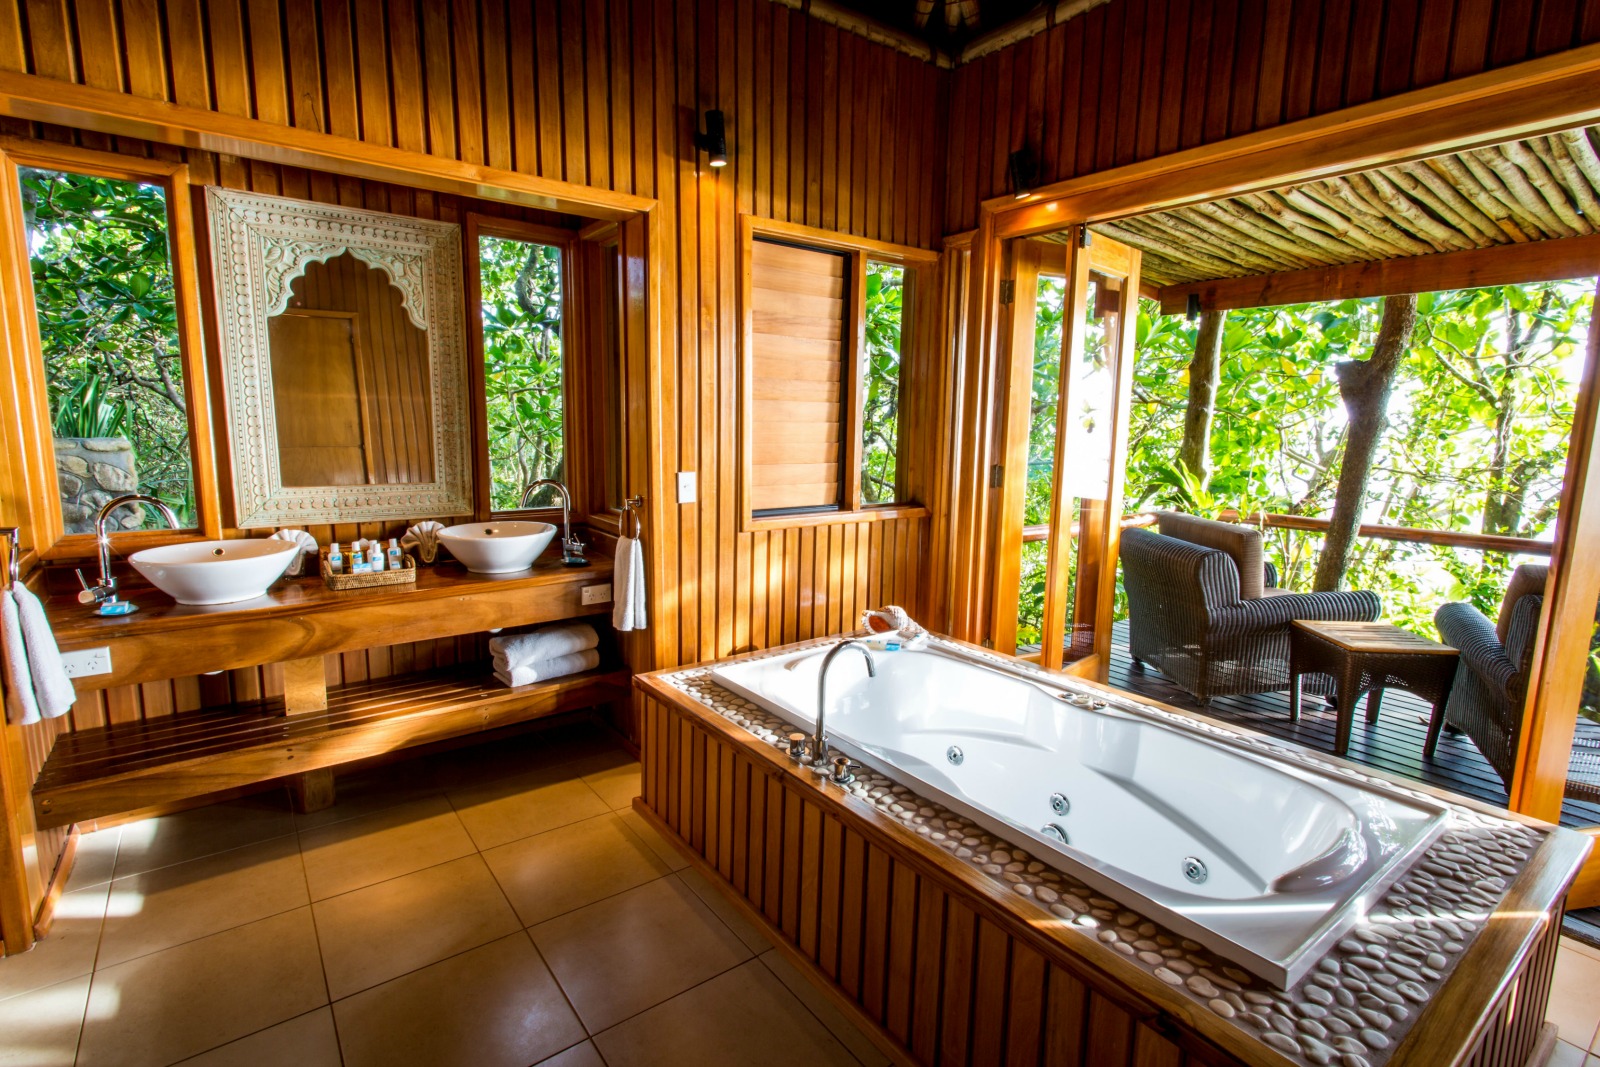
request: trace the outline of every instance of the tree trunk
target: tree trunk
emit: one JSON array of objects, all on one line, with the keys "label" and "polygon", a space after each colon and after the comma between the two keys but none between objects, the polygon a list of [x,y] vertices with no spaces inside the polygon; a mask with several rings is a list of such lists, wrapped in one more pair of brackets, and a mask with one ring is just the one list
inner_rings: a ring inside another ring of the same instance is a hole
[{"label": "tree trunk", "polygon": [[1211,470],[1209,444],[1215,408],[1215,393],[1220,364],[1220,353],[1227,312],[1219,310],[1212,310],[1201,313],[1194,354],[1189,366],[1188,399],[1185,411],[1184,431],[1179,453],[1179,461],[1202,486],[1208,481]]},{"label": "tree trunk", "polygon": [[1337,590],[1341,585],[1359,525],[1372,464],[1386,423],[1386,406],[1401,363],[1409,347],[1416,320],[1416,295],[1386,296],[1379,331],[1371,357],[1365,361],[1344,361],[1335,366],[1341,397],[1348,413],[1348,429],[1330,526],[1316,570],[1314,589],[1321,591]]}]

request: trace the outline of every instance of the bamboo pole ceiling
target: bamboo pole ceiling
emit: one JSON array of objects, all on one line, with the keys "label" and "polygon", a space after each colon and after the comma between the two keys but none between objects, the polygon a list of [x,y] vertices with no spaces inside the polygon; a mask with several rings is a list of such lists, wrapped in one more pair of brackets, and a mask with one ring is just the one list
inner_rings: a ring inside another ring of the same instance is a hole
[{"label": "bamboo pole ceiling", "polygon": [[1144,280],[1159,287],[1573,237],[1600,232],[1600,127],[1589,127],[1182,208],[1093,225],[1092,229],[1143,251]]}]

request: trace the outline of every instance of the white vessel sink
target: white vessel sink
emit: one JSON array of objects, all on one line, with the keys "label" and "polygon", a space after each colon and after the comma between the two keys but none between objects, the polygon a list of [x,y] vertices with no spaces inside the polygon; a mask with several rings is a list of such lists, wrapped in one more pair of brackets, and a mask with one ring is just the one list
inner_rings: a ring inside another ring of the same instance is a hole
[{"label": "white vessel sink", "polygon": [[551,542],[556,532],[553,524],[531,521],[493,521],[452,526],[439,531],[440,540],[456,559],[473,572],[490,574],[515,572],[528,569]]},{"label": "white vessel sink", "polygon": [[252,538],[182,543],[143,550],[129,556],[130,564],[151,583],[182,605],[216,605],[248,600],[262,595],[288,568],[299,549],[293,542],[268,539]]}]

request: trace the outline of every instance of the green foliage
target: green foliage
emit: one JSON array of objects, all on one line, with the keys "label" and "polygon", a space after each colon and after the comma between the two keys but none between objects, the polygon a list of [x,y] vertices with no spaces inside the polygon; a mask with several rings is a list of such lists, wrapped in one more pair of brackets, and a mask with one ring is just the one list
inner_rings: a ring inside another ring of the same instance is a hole
[{"label": "green foliage", "polygon": [[[560,249],[549,245],[485,236],[479,242],[483,332],[491,480],[491,507],[498,512],[518,509],[525,489],[542,478],[562,479],[564,464],[563,407],[562,277]],[[553,496],[540,495],[532,504],[558,503]]]},{"label": "green foliage", "polygon": [[899,500],[898,465],[902,329],[905,306],[905,280],[903,267],[870,261],[867,265],[865,303],[865,399],[863,413],[863,461],[860,484],[864,504],[889,504]]},{"label": "green foliage", "polygon": [[[190,461],[189,432],[169,249],[165,192],[158,186],[78,174],[22,169],[21,191],[27,218],[32,281],[55,432],[62,436],[126,436],[133,442],[140,490],[166,500],[186,526],[195,522]],[[151,526],[162,525],[151,510]]]},{"label": "green foliage", "polygon": [[[1365,522],[1536,538],[1551,535],[1592,301],[1589,285],[1555,282],[1421,294],[1414,343],[1402,366],[1362,515]],[[1233,311],[1227,317],[1210,450],[1215,474],[1201,487],[1176,468],[1196,329],[1180,317],[1161,317],[1152,301],[1141,302],[1127,481],[1130,501],[1209,514],[1228,508],[1324,517],[1332,506],[1342,455],[1345,417],[1333,369],[1340,360],[1368,358],[1382,305],[1375,299]],[[1372,589],[1384,599],[1384,618],[1421,633],[1433,633],[1432,614],[1446,600],[1467,600],[1494,617],[1516,559],[1502,554],[1362,539],[1345,576],[1345,587]],[[1270,529],[1268,551],[1286,587],[1308,589],[1321,540],[1315,535]]]}]

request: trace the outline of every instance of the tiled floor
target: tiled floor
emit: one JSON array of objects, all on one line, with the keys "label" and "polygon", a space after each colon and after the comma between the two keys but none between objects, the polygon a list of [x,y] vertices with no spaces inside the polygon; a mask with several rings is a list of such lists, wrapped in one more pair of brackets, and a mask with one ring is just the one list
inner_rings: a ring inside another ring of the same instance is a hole
[{"label": "tiled floor", "polygon": [[574,727],[341,777],[336,807],[298,818],[272,793],[86,836],[51,937],[27,954],[0,961],[0,1066],[109,1065],[459,1065],[479,1067],[712,1064],[881,1065],[885,1057],[630,808],[639,786],[638,765],[596,730]]},{"label": "tiled floor", "polygon": [[[651,1065],[880,1065],[883,1055],[630,808],[638,787],[638,765],[597,731],[578,727],[418,760],[341,779],[336,807],[297,818],[272,794],[88,835],[50,938],[28,954],[0,961],[0,1066],[171,1064],[310,1067],[435,1065],[579,1067]],[[1600,1067],[1600,951],[1567,939],[1561,948],[1549,1015],[1563,1039],[1552,1067]]]}]

